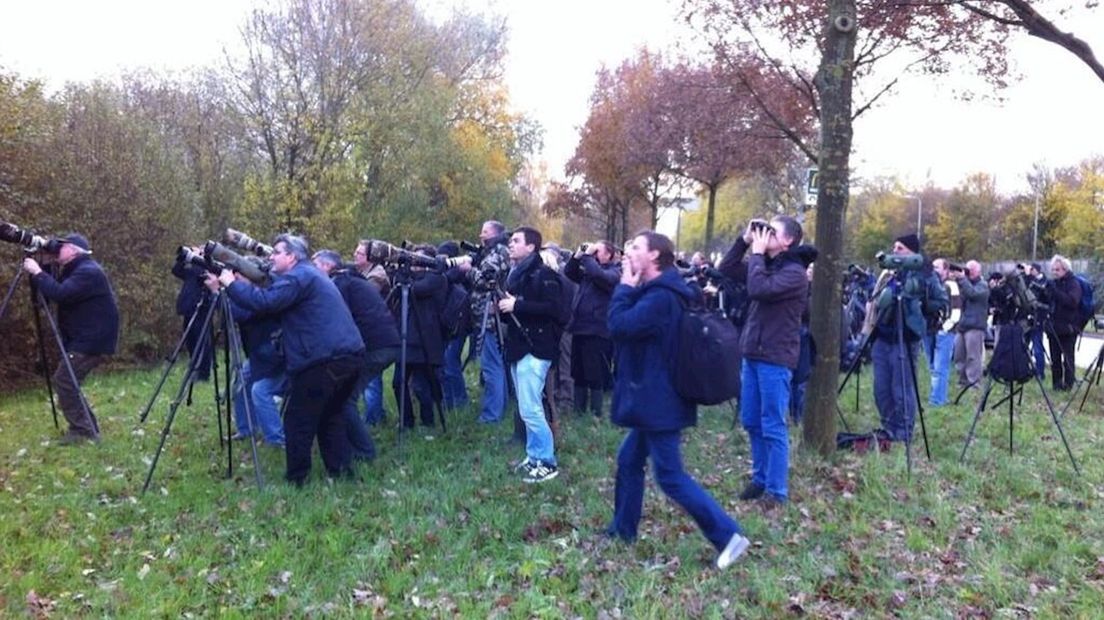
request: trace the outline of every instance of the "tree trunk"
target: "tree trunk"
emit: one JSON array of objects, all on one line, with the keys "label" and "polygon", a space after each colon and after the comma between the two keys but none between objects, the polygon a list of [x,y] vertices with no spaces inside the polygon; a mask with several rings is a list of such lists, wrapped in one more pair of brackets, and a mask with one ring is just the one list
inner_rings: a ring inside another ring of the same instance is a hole
[{"label": "tree trunk", "polygon": [[705,236],[703,249],[707,251],[711,249],[714,231],[715,221],[715,201],[718,188],[718,184],[707,185],[708,191],[708,202],[707,207]]},{"label": "tree trunk", "polygon": [[835,450],[836,393],[839,377],[841,295],[838,275],[843,272],[843,227],[849,193],[849,157],[852,140],[852,86],[856,37],[856,0],[829,0],[829,16],[825,29],[822,60],[815,79],[821,107],[821,143],[818,166],[818,192],[815,243],[819,251],[812,288],[812,307],[821,311],[811,313],[811,332],[817,344],[818,357],[811,379],[803,430],[804,446],[827,456]]}]

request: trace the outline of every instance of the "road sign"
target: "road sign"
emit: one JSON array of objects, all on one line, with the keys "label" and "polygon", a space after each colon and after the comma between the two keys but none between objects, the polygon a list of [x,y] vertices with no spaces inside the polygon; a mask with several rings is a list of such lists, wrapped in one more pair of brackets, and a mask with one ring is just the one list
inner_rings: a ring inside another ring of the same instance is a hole
[{"label": "road sign", "polygon": [[806,185],[805,206],[808,207],[815,207],[817,202],[818,188],[818,168],[812,167],[807,169]]}]

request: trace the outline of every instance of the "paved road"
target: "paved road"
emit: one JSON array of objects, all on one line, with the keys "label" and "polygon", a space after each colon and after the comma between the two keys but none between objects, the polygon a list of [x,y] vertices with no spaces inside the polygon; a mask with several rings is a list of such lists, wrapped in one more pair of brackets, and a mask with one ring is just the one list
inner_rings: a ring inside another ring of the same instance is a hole
[{"label": "paved road", "polygon": [[1095,361],[1100,352],[1102,346],[1104,346],[1104,338],[1092,335],[1079,338],[1078,346],[1075,352],[1075,362],[1078,367],[1086,368]]}]

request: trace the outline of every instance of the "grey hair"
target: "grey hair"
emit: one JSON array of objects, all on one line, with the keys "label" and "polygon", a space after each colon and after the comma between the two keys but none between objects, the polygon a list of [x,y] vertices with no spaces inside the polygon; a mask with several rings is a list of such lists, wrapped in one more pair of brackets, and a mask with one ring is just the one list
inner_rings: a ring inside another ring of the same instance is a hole
[{"label": "grey hair", "polygon": [[339,253],[330,249],[324,249],[317,252],[313,255],[312,260],[320,260],[331,264],[335,267],[340,267],[342,264],[342,260]]},{"label": "grey hair", "polygon": [[1072,272],[1072,265],[1069,259],[1061,255],[1056,254],[1052,257],[1051,262],[1052,264],[1056,262],[1062,264],[1066,272]]},{"label": "grey hair", "polygon": [[285,244],[288,252],[296,257],[298,261],[309,261],[309,246],[305,238],[288,233],[277,235],[272,245],[282,242]]},{"label": "grey hair", "polygon": [[505,231],[505,225],[499,221],[495,220],[489,220],[484,223],[484,225],[490,225],[495,231],[495,235],[502,235]]}]

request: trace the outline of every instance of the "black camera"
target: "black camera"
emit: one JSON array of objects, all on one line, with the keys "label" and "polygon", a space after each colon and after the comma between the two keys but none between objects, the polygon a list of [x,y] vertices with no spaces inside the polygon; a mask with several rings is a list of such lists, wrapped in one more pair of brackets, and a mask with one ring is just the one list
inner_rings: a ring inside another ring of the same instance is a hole
[{"label": "black camera", "polygon": [[368,240],[366,249],[369,261],[379,264],[416,267],[436,271],[444,271],[449,268],[472,262],[472,258],[468,256],[463,256],[451,258],[441,257],[430,257],[417,252],[398,247],[386,242],[377,240]]},{"label": "black camera", "polygon": [[41,251],[50,254],[59,254],[63,241],[56,239],[48,238],[38,235],[7,222],[0,222],[0,240],[11,243],[21,245],[26,252],[32,252]]},{"label": "black camera", "polygon": [[767,221],[759,219],[752,219],[749,224],[751,231],[762,231],[773,232],[773,229]]},{"label": "black camera", "polygon": [[1045,304],[1040,303],[1020,272],[1014,270],[1006,274],[991,273],[988,280],[993,284],[990,291],[990,305],[996,310],[995,321],[999,323],[1007,323],[1019,320],[1027,320],[1036,318],[1041,310],[1045,310]]},{"label": "black camera", "polygon": [[578,252],[584,254],[588,252],[590,245],[589,243],[583,243],[578,247]]},{"label": "black camera", "polygon": [[238,248],[264,258],[271,256],[274,250],[272,246],[267,245],[259,241],[240,231],[231,228],[227,228],[224,234],[224,241]]},{"label": "black camera", "polygon": [[874,256],[879,267],[886,270],[915,271],[922,270],[926,264],[923,255],[919,254],[907,254],[903,255],[893,254],[887,254],[884,252],[879,252]]}]

